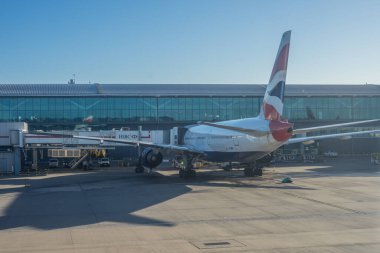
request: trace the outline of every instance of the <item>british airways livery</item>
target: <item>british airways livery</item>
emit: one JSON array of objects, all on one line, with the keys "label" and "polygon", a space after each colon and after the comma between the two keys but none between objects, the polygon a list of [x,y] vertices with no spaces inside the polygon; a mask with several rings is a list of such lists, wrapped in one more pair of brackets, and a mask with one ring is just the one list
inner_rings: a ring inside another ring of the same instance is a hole
[{"label": "british airways livery", "polygon": [[[262,176],[262,162],[270,158],[271,153],[283,145],[302,142],[311,142],[315,140],[380,132],[380,130],[363,131],[314,136],[306,136],[306,133],[378,121],[377,119],[353,122],[329,125],[298,129],[294,129],[293,124],[282,118],[284,103],[285,86],[291,35],[291,30],[283,34],[275,61],[264,96],[260,113],[257,117],[217,122],[200,122],[196,125],[186,127],[181,140],[176,144],[162,144],[150,142],[118,139],[80,136],[72,136],[75,138],[97,140],[102,142],[121,143],[143,147],[135,173],[144,173],[144,168],[153,169],[161,163],[163,158],[162,152],[170,151],[182,156],[184,164],[179,171],[179,175],[184,178],[196,175],[192,163],[194,159],[215,162],[236,162],[248,164],[244,171],[246,176]],[[301,135],[302,137],[291,138],[296,135]]]}]

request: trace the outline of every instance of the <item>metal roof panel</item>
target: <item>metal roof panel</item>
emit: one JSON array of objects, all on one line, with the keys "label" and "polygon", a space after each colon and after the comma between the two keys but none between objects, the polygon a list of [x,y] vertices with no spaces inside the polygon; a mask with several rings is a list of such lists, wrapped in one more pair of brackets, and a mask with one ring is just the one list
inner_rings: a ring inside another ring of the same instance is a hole
[{"label": "metal roof panel", "polygon": [[[263,96],[265,91],[266,85],[254,84],[0,84],[0,96]],[[380,96],[380,85],[318,85],[313,84],[307,85],[295,85],[287,84],[285,92],[286,96]]]}]

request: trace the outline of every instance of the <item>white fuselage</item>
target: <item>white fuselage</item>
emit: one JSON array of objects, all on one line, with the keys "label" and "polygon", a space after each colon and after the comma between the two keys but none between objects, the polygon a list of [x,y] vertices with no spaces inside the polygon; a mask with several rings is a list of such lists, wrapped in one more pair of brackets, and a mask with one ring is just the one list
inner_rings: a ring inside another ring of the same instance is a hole
[{"label": "white fuselage", "polygon": [[[184,144],[189,147],[199,150],[202,150],[206,155],[205,160],[220,162],[231,161],[248,162],[252,162],[275,150],[284,143],[275,140],[271,134],[260,137],[256,137],[235,131],[220,128],[206,125],[197,125],[189,128],[184,137]],[[269,125],[269,121],[258,118],[250,118],[220,122],[218,122],[219,125],[223,125],[270,132]]]}]

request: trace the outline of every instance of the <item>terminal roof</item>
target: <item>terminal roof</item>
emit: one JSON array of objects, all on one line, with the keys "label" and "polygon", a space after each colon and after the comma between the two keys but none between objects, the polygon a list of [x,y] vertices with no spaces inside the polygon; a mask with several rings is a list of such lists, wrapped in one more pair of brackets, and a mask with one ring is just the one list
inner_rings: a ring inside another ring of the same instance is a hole
[{"label": "terminal roof", "polygon": [[[263,96],[265,91],[266,85],[254,84],[0,84],[0,96],[81,96],[173,96]],[[286,96],[376,96],[380,96],[380,85],[364,84],[366,85],[317,85],[313,84],[305,85],[296,85],[286,84]]]}]

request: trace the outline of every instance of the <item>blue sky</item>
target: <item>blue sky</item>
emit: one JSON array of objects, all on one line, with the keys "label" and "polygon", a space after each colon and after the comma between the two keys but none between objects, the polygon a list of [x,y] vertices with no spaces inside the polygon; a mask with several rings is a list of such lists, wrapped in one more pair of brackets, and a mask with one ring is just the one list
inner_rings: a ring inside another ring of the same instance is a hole
[{"label": "blue sky", "polygon": [[345,84],[380,83],[380,0],[274,0],[270,1],[236,0],[111,0],[0,0],[0,83],[66,83],[75,72],[77,83],[232,83],[267,83],[282,32],[292,29],[292,36],[287,83],[304,84]]}]

